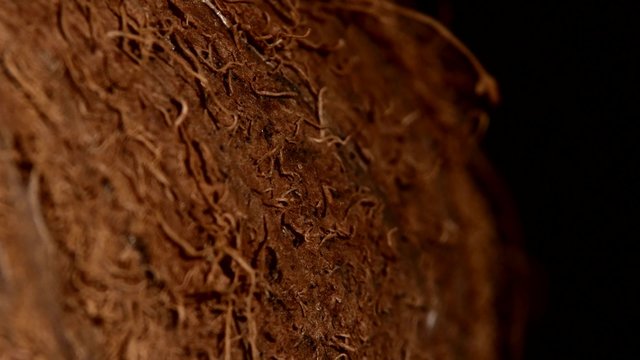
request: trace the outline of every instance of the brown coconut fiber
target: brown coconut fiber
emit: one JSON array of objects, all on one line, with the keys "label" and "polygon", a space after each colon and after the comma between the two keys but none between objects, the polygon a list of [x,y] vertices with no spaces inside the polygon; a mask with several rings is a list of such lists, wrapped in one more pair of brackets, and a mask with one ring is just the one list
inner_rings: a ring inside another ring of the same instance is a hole
[{"label": "brown coconut fiber", "polygon": [[502,247],[492,206],[473,173],[479,156],[477,141],[487,123],[486,105],[497,101],[497,90],[492,79],[463,45],[433,19],[385,1],[237,0],[0,0],[0,359],[495,359],[505,338],[497,308],[503,275]]}]

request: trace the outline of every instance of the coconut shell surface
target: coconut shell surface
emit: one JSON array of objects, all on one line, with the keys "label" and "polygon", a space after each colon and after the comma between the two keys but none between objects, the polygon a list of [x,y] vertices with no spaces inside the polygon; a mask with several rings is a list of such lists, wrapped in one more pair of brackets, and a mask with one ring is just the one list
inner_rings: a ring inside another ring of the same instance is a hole
[{"label": "coconut shell surface", "polygon": [[498,98],[494,83],[477,62],[459,42],[432,19],[383,1],[64,0],[0,1],[0,358],[18,359],[496,359],[499,333],[495,310],[498,244],[495,220],[469,169],[485,119],[484,105]]}]

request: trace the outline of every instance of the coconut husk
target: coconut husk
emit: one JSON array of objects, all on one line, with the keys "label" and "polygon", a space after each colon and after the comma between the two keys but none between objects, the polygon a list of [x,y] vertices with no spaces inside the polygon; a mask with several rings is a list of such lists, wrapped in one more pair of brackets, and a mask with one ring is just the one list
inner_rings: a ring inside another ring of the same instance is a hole
[{"label": "coconut husk", "polygon": [[385,1],[193,0],[149,0],[2,1],[0,9],[0,352],[5,358],[152,359],[492,359],[498,356],[500,327],[496,313],[501,247],[491,204],[476,183],[471,167],[479,153],[477,142],[487,124],[486,106],[499,100],[495,83],[473,56],[455,37],[431,18]]}]

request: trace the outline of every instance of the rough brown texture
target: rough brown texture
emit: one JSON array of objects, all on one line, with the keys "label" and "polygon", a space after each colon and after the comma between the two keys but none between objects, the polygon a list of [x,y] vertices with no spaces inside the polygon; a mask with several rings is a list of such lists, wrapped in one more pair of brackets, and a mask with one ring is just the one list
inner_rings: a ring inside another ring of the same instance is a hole
[{"label": "rough brown texture", "polygon": [[469,167],[485,117],[481,105],[497,99],[493,82],[466,49],[429,18],[381,1],[291,1],[1,0],[0,5],[0,358],[251,359],[488,359],[497,357],[497,329],[495,312],[497,237],[489,206],[472,179]]}]

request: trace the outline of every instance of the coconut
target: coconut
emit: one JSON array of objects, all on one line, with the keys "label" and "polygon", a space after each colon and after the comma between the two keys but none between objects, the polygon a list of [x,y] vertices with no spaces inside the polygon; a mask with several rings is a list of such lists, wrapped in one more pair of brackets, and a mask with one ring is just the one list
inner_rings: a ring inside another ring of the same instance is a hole
[{"label": "coconut", "polygon": [[491,204],[478,185],[472,170],[479,156],[478,141],[487,123],[486,106],[499,100],[495,83],[464,45],[433,19],[386,1],[190,0],[149,1],[32,0],[0,4],[0,353],[10,358],[389,359],[492,359],[498,356],[500,330],[496,313],[501,247]]}]

